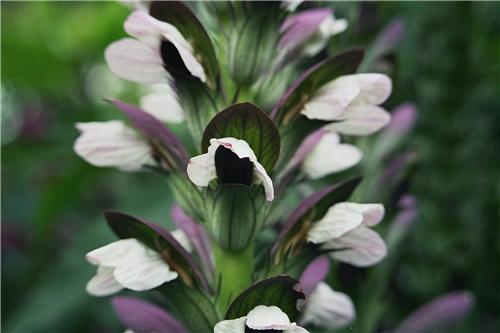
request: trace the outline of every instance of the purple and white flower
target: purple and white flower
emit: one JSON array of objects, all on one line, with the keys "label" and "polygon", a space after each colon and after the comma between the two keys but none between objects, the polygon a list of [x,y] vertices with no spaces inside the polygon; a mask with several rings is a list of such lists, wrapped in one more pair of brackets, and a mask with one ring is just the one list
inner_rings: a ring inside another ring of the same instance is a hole
[{"label": "purple and white flower", "polygon": [[302,316],[300,323],[304,325],[311,324],[322,328],[333,329],[343,327],[349,324],[354,320],[356,315],[354,305],[352,301],[348,295],[333,290],[327,283],[323,282],[330,268],[329,260],[327,256],[322,256],[317,258],[309,264],[301,275],[299,279],[303,287],[306,298]]},{"label": "purple and white flower", "polygon": [[214,333],[243,333],[247,331],[247,328],[259,331],[260,330],[278,330],[284,333],[308,333],[308,331],[294,323],[291,322],[286,313],[285,313],[279,308],[275,306],[258,305],[249,312],[246,316],[231,320],[225,320],[217,323],[214,329]]},{"label": "purple and white flower", "polygon": [[[344,31],[348,25],[347,20],[343,19],[336,19],[331,8],[315,8],[302,11],[294,15],[288,17],[283,23],[280,28],[281,35],[278,48],[280,51],[279,59],[298,50],[304,55],[309,56],[315,55],[325,47],[331,37]],[[291,9],[296,2],[290,2],[289,7]]]},{"label": "purple and white flower", "polygon": [[317,244],[321,244],[322,248],[328,250],[333,250],[330,254],[331,257],[339,261],[360,267],[370,266],[376,264],[386,256],[387,252],[386,244],[379,234],[370,228],[380,223],[384,215],[384,206],[381,204],[363,204],[348,202],[343,202],[334,205],[330,208],[322,219],[314,224],[308,233],[308,241]]},{"label": "purple and white flower", "polygon": [[79,123],[75,125],[81,134],[74,143],[74,149],[77,154],[89,163],[95,166],[102,167],[115,167],[125,171],[137,171],[148,165],[156,165],[152,155],[152,149],[146,140],[137,132],[133,129],[127,126],[121,121],[110,121],[106,122],[99,122]]},{"label": "purple and white flower", "polygon": [[97,273],[87,284],[86,290],[90,294],[97,296],[105,296],[113,294],[125,288],[137,291],[142,291],[155,288],[166,282],[176,279],[179,273],[171,270],[162,258],[160,254],[149,248],[134,238],[129,238],[116,241],[87,253],[86,258],[89,263],[98,266]]},{"label": "purple and white flower", "polygon": [[271,202],[274,198],[274,190],[272,181],[265,169],[258,161],[252,149],[246,141],[228,137],[227,138],[211,139],[207,153],[191,158],[188,164],[187,171],[188,176],[191,181],[198,186],[207,187],[212,180],[218,179],[220,183],[233,184],[243,184],[247,185],[256,184],[263,184],[267,200]]},{"label": "purple and white flower", "polygon": [[342,76],[336,79],[319,89],[315,95],[302,107],[301,114],[310,119],[316,119],[333,122],[325,128],[338,133],[348,135],[369,135],[376,132],[388,124],[391,118],[389,113],[379,106],[389,97],[392,89],[392,82],[390,78],[384,74],[369,73],[365,74],[357,74]]},{"label": "purple and white flower", "polygon": [[170,82],[170,75],[165,68],[173,61],[174,52],[178,52],[181,64],[177,64],[182,71],[186,71],[193,76],[199,78],[202,82],[206,82],[206,76],[202,66],[193,53],[192,47],[178,30],[171,24],[158,20],[142,11],[134,11],[127,19],[124,24],[125,31],[134,38],[124,38],[109,45],[105,52],[106,61],[111,70],[117,75],[131,81],[149,84],[166,83]]},{"label": "purple and white flower", "polygon": [[358,164],[362,157],[362,153],[360,149],[352,145],[343,143],[340,142],[340,136],[334,132],[325,132],[304,159],[302,163],[302,171],[310,178],[315,179],[320,178],[329,174],[345,170]]},{"label": "purple and white flower", "polygon": [[354,305],[350,297],[344,293],[335,291],[325,282],[320,282],[314,290],[308,296],[301,323],[305,325],[310,324],[323,328],[332,329],[344,327],[350,324],[355,318],[355,310]]}]

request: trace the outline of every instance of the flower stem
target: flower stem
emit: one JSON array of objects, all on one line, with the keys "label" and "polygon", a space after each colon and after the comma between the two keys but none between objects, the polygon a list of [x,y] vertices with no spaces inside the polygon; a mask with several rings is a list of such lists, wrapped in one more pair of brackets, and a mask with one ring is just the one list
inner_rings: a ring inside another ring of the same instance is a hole
[{"label": "flower stem", "polygon": [[236,252],[234,251],[227,251],[215,244],[213,246],[214,250],[215,264],[217,273],[220,279],[220,290],[218,300],[218,307],[221,314],[225,314],[230,304],[242,291],[250,286],[252,281],[254,249],[253,244],[244,250]]}]

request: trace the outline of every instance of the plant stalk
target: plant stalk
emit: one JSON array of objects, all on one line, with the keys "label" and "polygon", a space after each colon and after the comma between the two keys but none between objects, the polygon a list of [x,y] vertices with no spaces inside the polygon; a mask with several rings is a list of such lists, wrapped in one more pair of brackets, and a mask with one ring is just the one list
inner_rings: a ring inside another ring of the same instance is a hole
[{"label": "plant stalk", "polygon": [[253,244],[244,250],[236,252],[232,251],[228,251],[215,244],[213,245],[216,271],[220,280],[219,290],[219,295],[217,300],[217,304],[220,312],[223,316],[225,314],[231,302],[245,289],[251,285],[252,281],[253,265],[254,265],[253,258],[254,247]]}]

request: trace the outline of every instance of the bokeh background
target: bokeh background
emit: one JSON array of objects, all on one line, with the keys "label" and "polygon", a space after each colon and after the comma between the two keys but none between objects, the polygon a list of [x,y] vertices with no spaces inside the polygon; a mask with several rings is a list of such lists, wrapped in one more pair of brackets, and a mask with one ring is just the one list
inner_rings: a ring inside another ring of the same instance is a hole
[{"label": "bokeh background", "polygon": [[[139,87],[113,76],[104,64],[103,50],[112,41],[125,36],[121,25],[131,9],[115,2],[1,2],[2,87],[2,328],[6,332],[115,332],[124,330],[113,314],[109,300],[93,298],[85,293],[84,286],[95,270],[83,260],[86,252],[114,239],[101,217],[104,210],[115,209],[167,224],[172,199],[165,181],[153,173],[123,173],[117,170],[92,167],[77,157],[71,149],[77,134],[74,122],[107,120],[119,117],[118,112],[102,100],[106,97],[118,97],[134,103],[142,92]],[[394,92],[388,103],[389,108],[405,102],[413,102],[418,110],[418,119],[413,131],[406,136],[398,149],[413,152],[412,162],[396,190],[408,192],[418,199],[418,215],[401,246],[393,253],[390,267],[382,266],[384,273],[377,274],[376,268],[356,275],[361,276],[352,293],[361,323],[349,331],[386,331],[392,329],[417,307],[445,293],[455,290],[469,290],[475,297],[474,309],[460,324],[450,328],[450,332],[500,332],[500,194],[500,7],[498,3],[344,3],[321,3],[335,8],[337,17],[346,17],[352,22],[347,32],[334,38],[324,56],[350,46],[373,47],[372,42],[382,29],[396,20],[404,25],[404,32],[397,45],[366,69],[388,66],[394,81]],[[363,299],[372,291],[365,283],[384,279],[371,305],[363,305]],[[378,321],[374,327],[367,326],[365,307],[377,310]]]}]

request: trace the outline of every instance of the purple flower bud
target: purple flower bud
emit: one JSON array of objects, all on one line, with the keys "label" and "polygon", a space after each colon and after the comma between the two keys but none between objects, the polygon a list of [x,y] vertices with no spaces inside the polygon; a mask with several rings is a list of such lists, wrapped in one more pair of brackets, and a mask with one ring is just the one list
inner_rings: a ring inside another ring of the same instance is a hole
[{"label": "purple flower bud", "polygon": [[328,273],[330,266],[329,260],[327,256],[321,256],[312,261],[304,270],[299,279],[303,288],[304,294],[308,295],[315,289],[320,282],[322,282]]},{"label": "purple flower bud", "polygon": [[459,322],[464,319],[471,309],[474,303],[474,296],[468,291],[459,291],[446,294],[422,306],[411,314],[395,329],[393,333],[429,332],[430,330],[443,329]]},{"label": "purple flower bud", "polygon": [[112,299],[112,303],[115,311],[123,324],[135,333],[145,333],[149,332],[168,333],[187,333],[187,330],[170,314],[161,308],[139,298],[119,296]]},{"label": "purple flower bud", "polygon": [[177,227],[180,229],[186,234],[196,250],[202,261],[203,267],[207,269],[210,274],[214,273],[212,253],[208,237],[203,228],[182,210],[180,206],[176,204],[171,208],[171,217]]},{"label": "purple flower bud", "polygon": [[280,28],[282,36],[279,42],[278,49],[293,49],[299,46],[312,36],[317,32],[321,23],[332,14],[332,8],[316,8],[303,11],[298,14],[288,17],[283,23]]},{"label": "purple flower bud", "polygon": [[412,129],[415,123],[417,116],[417,111],[415,105],[411,103],[406,103],[397,107],[392,113],[392,117],[391,121],[385,130],[389,133],[393,133],[397,135],[402,135],[406,133]]},{"label": "purple flower bud", "polygon": [[377,186],[380,190],[390,184],[394,177],[404,169],[407,165],[415,160],[416,151],[411,150],[402,153],[391,160],[385,168],[381,176]]},{"label": "purple flower bud", "polygon": [[387,25],[378,35],[372,46],[376,51],[378,56],[382,56],[389,52],[396,46],[403,36],[405,31],[405,28],[403,20],[399,18],[396,18]]}]

